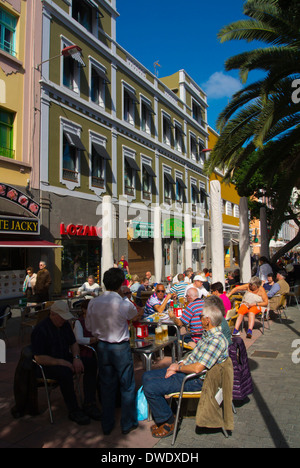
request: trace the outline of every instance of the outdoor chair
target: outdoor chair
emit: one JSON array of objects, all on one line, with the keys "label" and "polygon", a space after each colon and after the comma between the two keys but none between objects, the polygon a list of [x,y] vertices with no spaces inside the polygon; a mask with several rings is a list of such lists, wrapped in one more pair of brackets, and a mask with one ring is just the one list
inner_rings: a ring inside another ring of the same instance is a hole
[{"label": "outdoor chair", "polygon": [[[21,312],[21,320],[19,334],[19,341],[23,341],[24,334],[24,330],[26,329],[30,329],[32,331],[35,326],[44,319],[49,316],[50,310],[50,308],[41,308],[41,304],[33,306],[29,306],[34,309],[31,315],[27,315],[26,312],[26,308],[24,308]],[[36,310],[36,308],[40,308],[39,310]]]},{"label": "outdoor chair", "polygon": [[[184,379],[182,383],[180,392],[177,392],[166,395],[166,398],[170,398],[170,406],[174,398],[178,400],[173,434],[171,445],[173,446],[175,442],[177,434],[179,424],[181,409],[182,399],[190,399],[194,398],[199,400],[196,419],[196,423],[198,418],[199,404],[202,397],[203,393],[207,394],[208,387],[211,383],[211,379],[207,381],[209,374],[214,368],[214,372],[221,364],[217,364],[209,370],[205,370],[199,373],[188,374]],[[203,384],[202,390],[198,392],[185,392],[184,389],[185,383],[190,379],[195,377],[199,378],[206,374],[207,374]],[[222,386],[225,379],[225,377],[230,379],[232,384],[233,380],[233,369],[232,364],[230,359],[230,365],[229,369],[225,368],[222,380]],[[221,426],[222,432],[227,439],[229,436],[225,426]],[[232,412],[236,413],[234,405],[231,397],[231,404]],[[207,427],[215,427],[214,422],[212,426],[208,425]],[[229,361],[227,359],[225,362]],[[206,402],[208,401],[206,398]]]},{"label": "outdoor chair", "polygon": [[260,309],[262,309],[261,313],[257,314],[255,318],[259,320],[261,320],[260,321],[262,325],[262,334],[264,334],[265,326],[265,320],[267,320],[268,328],[268,330],[271,330],[269,320],[269,313],[270,309],[269,308],[269,303],[267,307],[263,307]]},{"label": "outdoor chair", "polygon": [[286,321],[287,319],[286,311],[287,307],[287,299],[286,294],[282,294],[281,297],[280,302],[276,310],[273,311],[277,314],[280,320],[281,324],[282,322],[282,314],[284,314]]},{"label": "outdoor chair", "polygon": [[[286,294],[286,295],[289,300],[289,306],[291,303],[292,298],[294,298],[296,302],[298,308],[300,311],[300,304],[299,306],[300,296],[300,285],[297,285],[290,287],[290,292]],[[299,302],[298,300],[299,298]]]},{"label": "outdoor chair", "polygon": [[231,331],[232,332],[235,326],[236,320],[238,316],[236,308],[231,308],[233,309],[228,310],[225,316],[225,320],[226,320]]}]

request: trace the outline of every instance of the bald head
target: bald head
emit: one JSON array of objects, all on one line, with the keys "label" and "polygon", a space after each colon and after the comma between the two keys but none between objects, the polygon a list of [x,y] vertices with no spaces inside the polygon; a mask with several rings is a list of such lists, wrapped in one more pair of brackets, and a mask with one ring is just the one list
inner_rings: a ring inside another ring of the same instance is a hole
[{"label": "bald head", "polygon": [[191,302],[192,302],[199,297],[199,291],[195,288],[189,288],[186,294],[187,301],[190,303]]}]

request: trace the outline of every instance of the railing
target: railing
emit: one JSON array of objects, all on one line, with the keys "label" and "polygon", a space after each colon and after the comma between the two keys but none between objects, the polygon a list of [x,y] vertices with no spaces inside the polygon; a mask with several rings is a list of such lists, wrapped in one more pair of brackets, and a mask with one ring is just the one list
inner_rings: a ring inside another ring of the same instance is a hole
[{"label": "railing", "polygon": [[105,182],[103,178],[95,177],[97,176],[92,176],[92,185],[93,187],[104,188],[105,186]]},{"label": "railing", "polygon": [[74,182],[78,182],[78,172],[76,171],[71,170],[63,168],[63,178],[64,180],[68,180]]},{"label": "railing", "polygon": [[6,157],[12,159],[16,158],[15,157],[15,151],[10,148],[2,147],[0,145],[0,156]]}]

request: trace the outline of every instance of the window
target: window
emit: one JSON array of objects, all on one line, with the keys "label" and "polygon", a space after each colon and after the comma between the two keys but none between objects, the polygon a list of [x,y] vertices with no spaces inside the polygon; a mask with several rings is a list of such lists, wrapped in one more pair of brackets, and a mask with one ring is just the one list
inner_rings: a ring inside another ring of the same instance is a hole
[{"label": "window", "polygon": [[124,191],[125,195],[134,196],[135,194],[135,186],[136,172],[141,170],[140,169],[132,155],[126,154],[124,156]]},{"label": "window", "polygon": [[13,127],[14,123],[15,115],[14,113],[8,112],[0,108],[0,156],[8,157],[13,159],[15,155],[13,148]]},{"label": "window", "polygon": [[236,205],[235,203],[234,208],[234,217],[240,218],[239,217],[239,205]]},{"label": "window", "polygon": [[[79,71],[80,69],[78,63],[75,59],[70,56],[64,56],[63,59],[63,85],[72,91],[76,92],[77,94],[79,91],[79,78],[80,74]],[[63,46],[63,48],[68,46],[70,44]]]},{"label": "window", "polygon": [[199,148],[199,154],[200,164],[203,165],[204,165],[205,161],[205,152],[203,151],[205,148],[203,141],[199,140],[198,144]]},{"label": "window", "polygon": [[176,201],[179,205],[183,205],[183,204],[185,201],[185,193],[186,185],[185,185],[183,180],[179,177],[177,177],[176,180]]},{"label": "window", "polygon": [[152,196],[152,187],[153,177],[157,177],[154,171],[151,166],[151,165],[150,161],[149,163],[144,162],[142,168],[142,193],[143,191],[142,198],[145,200],[151,200]]},{"label": "window", "polygon": [[171,205],[174,198],[174,188],[175,182],[170,173],[166,172],[164,174],[164,202],[169,205]]},{"label": "window", "polygon": [[231,216],[232,216],[232,206],[231,202],[227,201],[225,203],[225,214]]},{"label": "window", "polygon": [[123,106],[123,117],[125,121],[133,125],[134,124],[135,112],[135,106],[137,102],[138,102],[134,91],[129,90],[129,89],[124,87],[123,94],[123,101],[124,99]]},{"label": "window", "polygon": [[182,128],[177,124],[175,124],[175,149],[180,152],[183,153],[184,153],[184,143],[183,136],[184,134]]},{"label": "window", "polygon": [[78,160],[77,148],[69,143],[68,138],[64,132],[63,139],[63,179],[72,181],[73,182],[78,182],[77,158]]},{"label": "window", "polygon": [[91,94],[91,101],[100,106],[103,107],[105,106],[105,93],[106,83],[109,83],[109,81],[104,70],[97,66],[92,63],[90,72],[91,74],[90,92]]},{"label": "window", "polygon": [[73,0],[72,5],[72,17],[90,32],[92,32],[93,20],[93,11],[94,9],[90,3],[84,0]]},{"label": "window", "polygon": [[171,130],[173,126],[171,122],[171,120],[169,116],[163,115],[163,143],[168,144],[166,145],[171,146],[172,138],[172,132]]},{"label": "window", "polygon": [[190,140],[190,150],[191,158],[196,161],[198,161],[199,158],[198,153],[198,147],[196,137],[193,135],[191,135]]},{"label": "window", "polygon": [[144,100],[142,100],[141,105],[141,129],[148,134],[151,134],[152,122],[152,116],[154,113],[153,108],[152,110],[151,104]]},{"label": "window", "polygon": [[197,186],[195,181],[192,181],[191,186],[191,194],[192,210],[195,211],[196,211],[197,207],[197,205],[199,202],[199,194],[200,192]]},{"label": "window", "polygon": [[15,17],[4,10],[0,8],[0,49],[3,50],[11,55],[16,56],[15,46],[16,32],[16,27],[17,21]]},{"label": "window", "polygon": [[203,117],[202,112],[203,112],[201,107],[197,102],[193,100],[192,103],[192,112],[193,118],[195,121],[201,125],[203,125]]}]

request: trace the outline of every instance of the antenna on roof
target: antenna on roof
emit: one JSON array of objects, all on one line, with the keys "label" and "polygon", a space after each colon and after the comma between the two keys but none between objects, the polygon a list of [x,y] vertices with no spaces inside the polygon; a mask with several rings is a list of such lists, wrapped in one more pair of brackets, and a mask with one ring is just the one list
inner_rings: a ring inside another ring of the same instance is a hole
[{"label": "antenna on roof", "polygon": [[159,77],[158,76],[158,72],[157,67],[161,67],[160,63],[159,65],[159,61],[158,59],[155,63],[154,61],[154,68],[155,76]]}]

